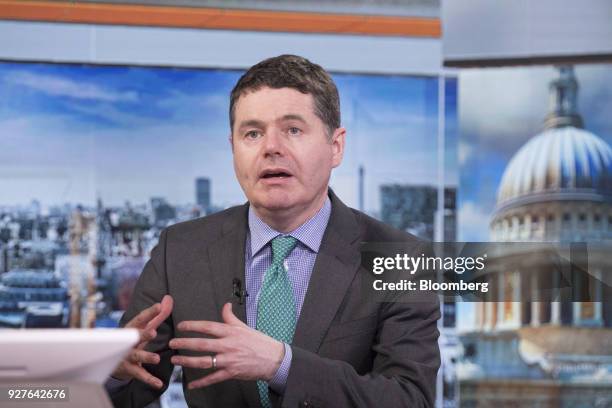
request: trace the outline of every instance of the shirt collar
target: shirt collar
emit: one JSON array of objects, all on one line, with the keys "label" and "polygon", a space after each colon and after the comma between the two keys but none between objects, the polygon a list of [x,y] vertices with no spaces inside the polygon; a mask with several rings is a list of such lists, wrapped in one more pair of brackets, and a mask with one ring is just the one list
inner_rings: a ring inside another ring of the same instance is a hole
[{"label": "shirt collar", "polygon": [[276,231],[257,216],[251,206],[249,206],[248,213],[248,222],[250,234],[250,238],[251,254],[254,255],[258,252],[270,241],[280,235],[288,235],[295,238],[314,252],[318,253],[320,247],[324,232],[327,226],[331,212],[331,202],[328,196],[321,209],[311,218],[294,230],[286,234]]}]

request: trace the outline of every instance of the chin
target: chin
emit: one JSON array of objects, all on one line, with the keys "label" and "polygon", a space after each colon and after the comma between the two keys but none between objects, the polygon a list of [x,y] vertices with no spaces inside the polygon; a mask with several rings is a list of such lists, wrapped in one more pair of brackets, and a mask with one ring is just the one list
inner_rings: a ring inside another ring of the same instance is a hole
[{"label": "chin", "polygon": [[250,199],[248,200],[255,206],[270,211],[277,211],[292,208],[295,204],[294,195],[289,192],[281,191],[268,191],[264,192],[259,192]]},{"label": "chin", "polygon": [[270,199],[265,199],[258,202],[259,206],[264,209],[270,211],[277,211],[290,209],[294,207],[296,204],[287,199],[268,198]]}]

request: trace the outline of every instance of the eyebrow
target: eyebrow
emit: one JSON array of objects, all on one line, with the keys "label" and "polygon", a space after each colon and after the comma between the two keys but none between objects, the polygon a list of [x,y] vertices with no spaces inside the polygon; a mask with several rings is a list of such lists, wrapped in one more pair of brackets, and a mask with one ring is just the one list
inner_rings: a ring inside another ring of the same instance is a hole
[{"label": "eyebrow", "polygon": [[[240,123],[238,129],[242,129],[246,127],[252,127],[265,128],[265,123],[257,119],[249,119],[251,120],[246,120]],[[301,115],[297,114],[287,114],[278,119],[281,121],[296,120],[306,124],[306,121]]]},{"label": "eyebrow", "polygon": [[306,123],[306,121],[301,115],[297,114],[287,114],[282,117],[281,120],[285,121],[288,120],[296,120]]},{"label": "eyebrow", "polygon": [[247,120],[240,123],[238,129],[242,129],[246,127],[256,127],[261,128],[265,127],[265,123],[261,121],[256,119],[250,119],[252,120]]}]

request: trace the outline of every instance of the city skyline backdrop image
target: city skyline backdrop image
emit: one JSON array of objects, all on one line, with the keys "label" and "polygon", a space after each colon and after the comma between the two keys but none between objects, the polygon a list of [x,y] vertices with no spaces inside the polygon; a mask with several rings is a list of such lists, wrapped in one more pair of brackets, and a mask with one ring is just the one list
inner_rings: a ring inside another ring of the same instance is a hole
[{"label": "city skyline backdrop image", "polygon": [[[129,301],[134,285],[163,227],[218,211],[247,201],[234,176],[228,124],[229,92],[243,72],[231,70],[0,62],[0,309],[0,324],[9,327],[73,327],[114,326]],[[432,239],[438,191],[438,77],[332,74],[341,94],[342,122],[348,131],[344,161],[332,174],[331,186],[344,202],[397,227]],[[446,189],[443,221],[451,221],[448,234],[454,234],[455,193],[457,180],[456,79],[445,80],[445,152],[443,165]]]}]

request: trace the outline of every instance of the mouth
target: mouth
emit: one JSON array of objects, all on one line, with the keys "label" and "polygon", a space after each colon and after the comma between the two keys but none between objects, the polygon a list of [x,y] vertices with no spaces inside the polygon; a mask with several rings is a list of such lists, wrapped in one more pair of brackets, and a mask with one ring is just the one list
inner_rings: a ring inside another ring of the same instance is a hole
[{"label": "mouth", "polygon": [[268,169],[263,171],[260,175],[260,179],[275,180],[286,179],[292,177],[291,173],[285,169]]}]

